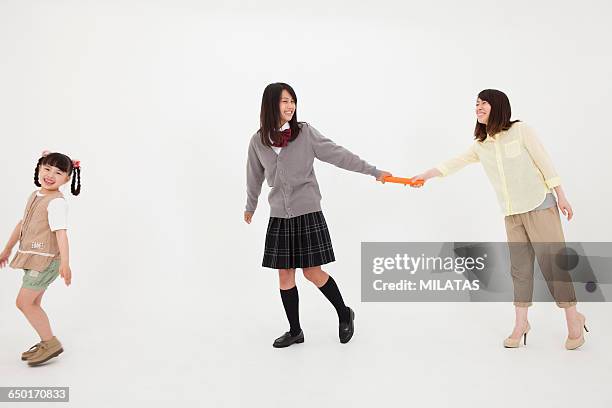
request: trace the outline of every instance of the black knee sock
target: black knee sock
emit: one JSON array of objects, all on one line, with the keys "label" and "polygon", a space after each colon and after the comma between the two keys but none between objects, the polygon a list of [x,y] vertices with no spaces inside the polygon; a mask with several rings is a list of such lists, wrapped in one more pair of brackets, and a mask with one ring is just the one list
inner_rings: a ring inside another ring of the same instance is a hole
[{"label": "black knee sock", "polygon": [[332,304],[335,308],[337,312],[338,316],[340,322],[349,322],[349,311],[344,302],[342,296],[334,279],[330,275],[327,281],[323,286],[322,285],[319,289]]},{"label": "black knee sock", "polygon": [[288,320],[290,324],[290,332],[293,337],[300,333],[301,329],[299,319],[299,298],[298,293],[297,286],[294,286],[293,288],[285,290],[281,289],[280,292],[283,304]]}]

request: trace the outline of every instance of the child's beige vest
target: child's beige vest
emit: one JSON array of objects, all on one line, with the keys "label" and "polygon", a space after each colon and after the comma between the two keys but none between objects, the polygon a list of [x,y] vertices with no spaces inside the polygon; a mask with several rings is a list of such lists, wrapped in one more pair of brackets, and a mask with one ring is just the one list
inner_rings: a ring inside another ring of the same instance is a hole
[{"label": "child's beige vest", "polygon": [[48,206],[51,200],[64,197],[60,191],[42,196],[37,196],[36,190],[30,197],[27,204],[22,222],[19,248],[17,253],[10,266],[15,269],[29,269],[41,272],[45,270],[53,260],[59,258],[59,249],[55,233],[51,231],[48,220]]}]

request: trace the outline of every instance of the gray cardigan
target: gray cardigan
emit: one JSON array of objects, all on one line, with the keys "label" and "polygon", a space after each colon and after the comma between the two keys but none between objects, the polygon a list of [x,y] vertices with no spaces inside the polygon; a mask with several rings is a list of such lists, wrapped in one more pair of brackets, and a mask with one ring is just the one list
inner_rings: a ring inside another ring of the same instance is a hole
[{"label": "gray cardigan", "polygon": [[328,139],[307,123],[302,123],[299,136],[280,151],[278,155],[274,152],[272,148],[263,144],[258,131],[253,135],[249,143],[247,166],[247,196],[246,211],[255,212],[264,177],[271,188],[269,195],[270,217],[290,218],[321,210],[320,202],[321,195],[313,167],[314,157],[344,169],[377,177],[381,172],[358,156]]}]

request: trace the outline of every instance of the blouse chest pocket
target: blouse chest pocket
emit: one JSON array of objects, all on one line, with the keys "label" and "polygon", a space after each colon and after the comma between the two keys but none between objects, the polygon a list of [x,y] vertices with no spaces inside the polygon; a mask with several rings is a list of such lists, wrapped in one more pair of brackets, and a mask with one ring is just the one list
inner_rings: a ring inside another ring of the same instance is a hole
[{"label": "blouse chest pocket", "polygon": [[508,158],[513,158],[519,156],[521,151],[521,146],[519,141],[514,141],[504,144],[504,149],[505,157]]}]

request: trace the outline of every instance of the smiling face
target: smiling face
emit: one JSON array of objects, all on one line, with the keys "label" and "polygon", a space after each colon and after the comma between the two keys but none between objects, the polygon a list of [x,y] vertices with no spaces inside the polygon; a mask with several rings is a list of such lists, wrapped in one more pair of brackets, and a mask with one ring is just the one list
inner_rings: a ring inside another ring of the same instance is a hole
[{"label": "smiling face", "polygon": [[296,103],[290,93],[285,89],[283,89],[281,94],[279,106],[280,118],[281,121],[280,126],[282,127],[285,123],[290,121],[294,114],[296,107]]},{"label": "smiling face", "polygon": [[476,111],[477,121],[482,124],[487,124],[491,110],[491,106],[487,101],[481,100],[479,97],[477,100],[476,107]]},{"label": "smiling face", "polygon": [[43,164],[39,166],[38,180],[43,190],[52,191],[56,191],[63,185],[67,183],[70,179],[69,175],[65,172],[61,170],[56,167],[49,165]]}]

